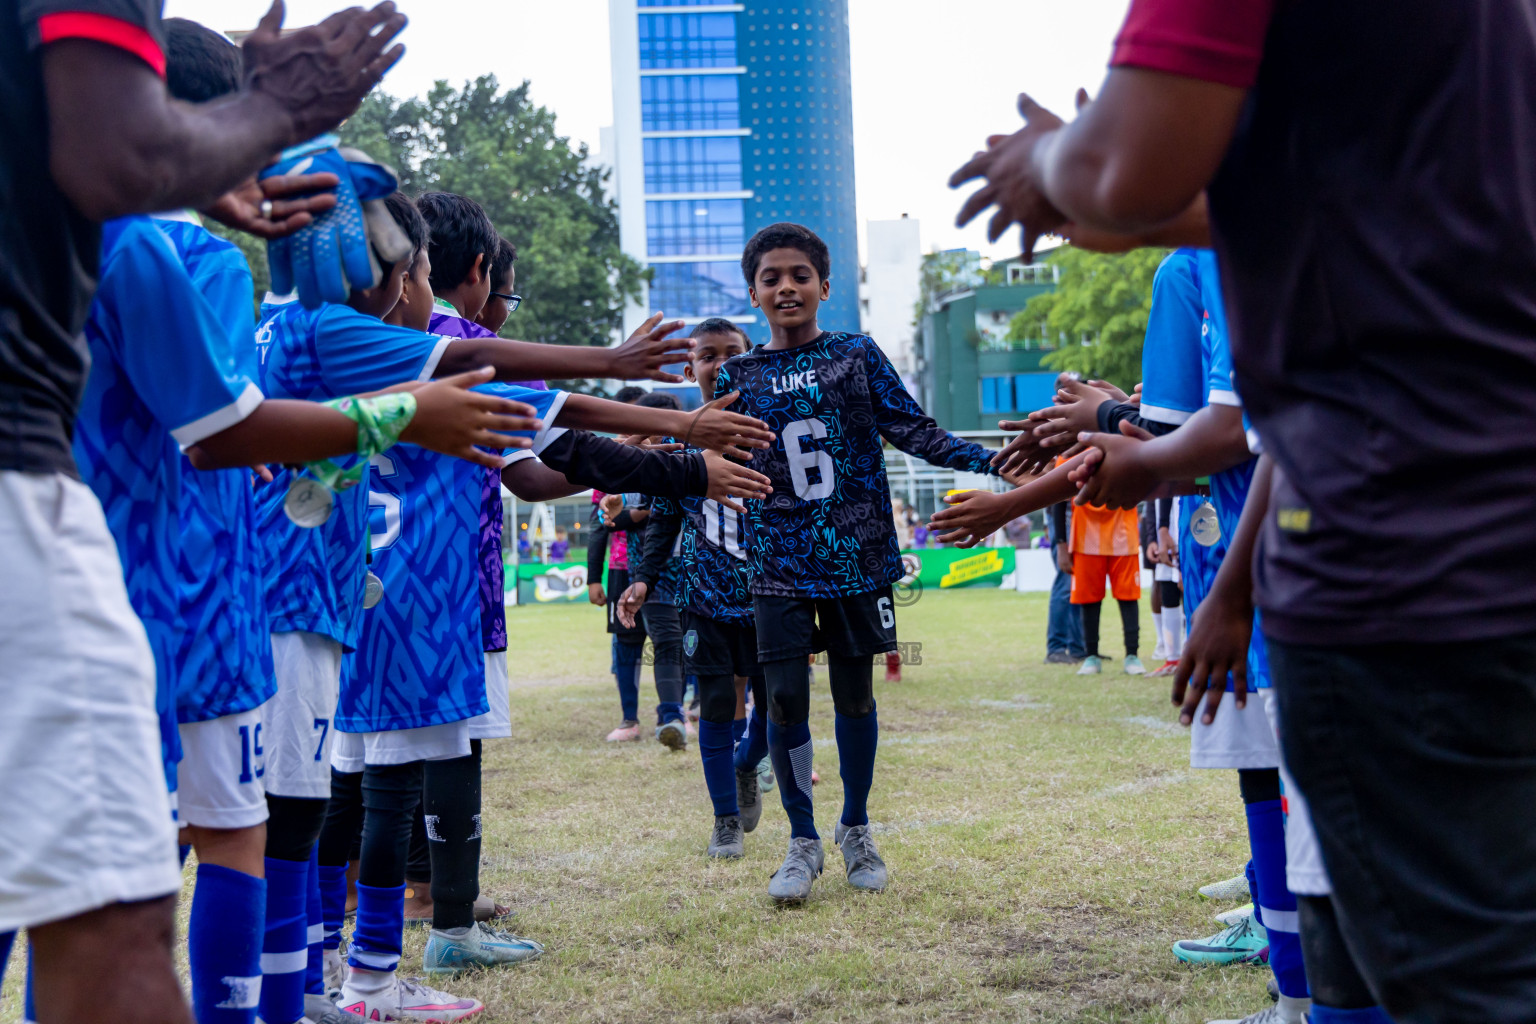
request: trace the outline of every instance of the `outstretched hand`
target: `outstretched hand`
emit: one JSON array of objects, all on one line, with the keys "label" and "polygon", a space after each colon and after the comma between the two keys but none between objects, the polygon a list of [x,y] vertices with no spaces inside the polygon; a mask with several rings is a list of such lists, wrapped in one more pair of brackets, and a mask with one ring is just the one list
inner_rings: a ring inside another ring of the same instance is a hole
[{"label": "outstretched hand", "polygon": [[533,444],[529,437],[510,435],[513,431],[534,432],[543,427],[532,406],[469,389],[492,380],[494,368],[486,367],[432,381],[407,385],[397,389],[410,391],[416,397],[417,409],[410,423],[400,435],[400,440],[493,469],[500,469],[505,461],[501,451],[507,448],[528,448]]},{"label": "outstretched hand", "polygon": [[1043,448],[1059,450],[1077,442],[1079,433],[1096,431],[1099,422],[1098,409],[1103,403],[1116,401],[1114,396],[1108,391],[1078,380],[1071,380],[1059,387],[1054,397],[1054,404],[1031,415],[1031,420],[1036,422],[1033,432]]},{"label": "outstretched hand", "polygon": [[746,508],[734,499],[753,500],[762,500],[772,492],[770,477],[748,468],[713,451],[707,451],[703,454],[708,475],[708,489],[705,495],[723,506],[745,514]]},{"label": "outstretched hand", "polygon": [[1079,490],[1074,502],[1078,505],[1092,505],[1114,508],[1133,508],[1148,496],[1161,481],[1145,464],[1142,449],[1144,443],[1153,439],[1152,434],[1124,420],[1120,425],[1120,434],[1082,433],[1078,438],[1087,448],[1080,466],[1071,471],[1069,477]]},{"label": "outstretched hand", "polygon": [[939,534],[939,541],[964,548],[974,547],[1013,518],[1003,496],[988,490],[972,490],[944,496],[947,507],[935,512],[930,521],[930,528]]},{"label": "outstretched hand", "polygon": [[746,462],[753,455],[749,449],[765,449],[771,445],[774,435],[763,421],[742,414],[725,411],[725,407],[733,403],[739,396],[740,391],[733,391],[706,404],[693,416],[685,442],[722,453]]},{"label": "outstretched hand", "polygon": [[[222,224],[267,240],[285,237],[311,224],[317,216],[334,207],[338,201],[334,190],[340,184],[337,175],[329,173],[279,175],[259,180],[254,176],[221,196],[203,212]],[[270,209],[264,210],[262,201],[270,201]]]},{"label": "outstretched hand", "polygon": [[673,338],[668,336],[683,326],[683,321],[677,320],[662,323],[663,313],[654,313],[623,343],[611,351],[610,373],[616,380],[647,379],[670,383],[681,383],[685,379],[677,374],[663,372],[662,367],[687,361],[694,344],[692,338]]},{"label": "outstretched hand", "polygon": [[1024,128],[1010,135],[989,137],[987,149],[977,153],[951,176],[949,183],[952,189],[980,176],[986,183],[964,203],[957,217],[956,225],[963,226],[987,208],[995,205],[998,209],[988,224],[988,239],[995,242],[1014,222],[1022,226],[1022,249],[1025,262],[1032,261],[1035,244],[1041,236],[1056,230],[1066,223],[1066,217],[1051,203],[1037,179],[1035,154],[1040,147],[1047,144],[1066,123],[1025,94],[1020,94],[1017,107],[1026,124]]}]

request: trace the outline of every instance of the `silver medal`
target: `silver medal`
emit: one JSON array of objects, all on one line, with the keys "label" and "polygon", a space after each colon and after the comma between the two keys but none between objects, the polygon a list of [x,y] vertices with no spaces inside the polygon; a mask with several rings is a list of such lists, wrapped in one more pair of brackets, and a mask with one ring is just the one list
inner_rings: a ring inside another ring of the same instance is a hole
[{"label": "silver medal", "polygon": [[284,510],[289,519],[300,528],[312,529],[324,524],[330,517],[335,502],[331,490],[319,481],[308,478],[295,478],[289,486],[284,502]]},{"label": "silver medal", "polygon": [[381,579],[370,571],[366,574],[365,589],[362,604],[364,609],[371,609],[379,603],[384,594],[384,590]]},{"label": "silver medal", "polygon": [[1220,521],[1214,506],[1207,500],[1198,507],[1192,517],[1190,527],[1193,540],[1198,544],[1205,547],[1212,547],[1221,540],[1222,534]]}]

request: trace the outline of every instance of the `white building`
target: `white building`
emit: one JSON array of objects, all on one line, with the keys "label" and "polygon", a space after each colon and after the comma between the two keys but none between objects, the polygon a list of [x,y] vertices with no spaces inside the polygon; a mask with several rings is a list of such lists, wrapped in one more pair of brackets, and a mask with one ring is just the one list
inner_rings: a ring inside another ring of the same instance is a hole
[{"label": "white building", "polygon": [[915,376],[915,352],[917,329],[914,324],[916,305],[919,300],[922,256],[919,221],[903,215],[900,220],[866,221],[868,263],[864,270],[860,293],[861,330],[878,343],[904,380],[910,385]]}]

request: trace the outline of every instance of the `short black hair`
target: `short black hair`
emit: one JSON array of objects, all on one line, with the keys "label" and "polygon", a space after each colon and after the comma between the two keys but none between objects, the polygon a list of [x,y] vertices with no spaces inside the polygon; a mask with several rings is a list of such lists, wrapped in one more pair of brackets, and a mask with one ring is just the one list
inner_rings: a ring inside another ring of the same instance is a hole
[{"label": "short black hair", "polygon": [[679,410],[681,406],[677,398],[669,392],[652,390],[634,402],[635,406]]},{"label": "short black hair", "polygon": [[170,18],[163,21],[166,43],[166,87],[172,98],[191,103],[203,103],[241,90],[244,75],[242,51],[226,37],[196,22],[181,18]]},{"label": "short black hair", "polygon": [[515,245],[504,237],[499,237],[497,247],[491,269],[491,278],[493,290],[501,291],[509,279],[512,268],[517,258],[517,251]]},{"label": "short black hair", "polygon": [[798,224],[782,222],[767,226],[754,234],[745,247],[741,261],[741,268],[748,286],[755,286],[755,276],[764,255],[773,250],[783,248],[799,250],[805,254],[823,282],[830,279],[830,252],[825,242],[810,229]]},{"label": "short black hair", "polygon": [[620,388],[616,393],[614,397],[615,401],[625,404],[630,404],[635,402],[648,393],[643,388],[633,385],[627,385]]},{"label": "short black hair", "polygon": [[713,317],[705,320],[696,325],[690,333],[690,338],[698,338],[706,335],[717,334],[735,334],[741,337],[749,349],[752,343],[743,329],[738,325],[722,317]]},{"label": "short black hair", "polygon": [[385,199],[386,208],[408,238],[411,244],[411,255],[406,262],[407,272],[413,269],[422,249],[429,244],[430,234],[427,223],[411,199],[402,192],[397,190]]},{"label": "short black hair", "polygon": [[490,270],[498,251],[499,236],[482,207],[472,199],[456,194],[441,192],[428,192],[417,197],[416,204],[430,231],[429,254],[432,266],[430,281],[434,292],[441,294],[462,284],[473,266],[476,256],[484,254],[486,272]]}]

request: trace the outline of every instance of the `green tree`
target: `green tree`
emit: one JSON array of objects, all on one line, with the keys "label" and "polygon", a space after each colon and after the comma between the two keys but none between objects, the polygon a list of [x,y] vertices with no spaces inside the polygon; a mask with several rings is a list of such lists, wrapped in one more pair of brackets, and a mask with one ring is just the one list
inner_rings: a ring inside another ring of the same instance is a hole
[{"label": "green tree", "polygon": [[965,250],[947,250],[924,254],[921,259],[919,297],[914,310],[914,325],[920,326],[926,313],[937,308],[937,300],[942,296],[953,292],[976,287],[984,282],[984,272],[980,269],[979,254]]},{"label": "green tree", "polygon": [[1119,255],[1097,254],[1064,245],[1049,258],[1062,269],[1056,291],[1035,297],[1010,321],[1009,340],[1046,339],[1059,346],[1042,360],[1049,369],[1078,372],[1086,378],[1103,378],[1129,391],[1141,378],[1141,354],[1151,303],[1152,278],[1168,250],[1142,249]]},{"label": "green tree", "polygon": [[621,251],[616,205],[603,194],[608,171],[588,166],[586,145],[573,150],[567,137],[556,134],[554,113],[529,101],[529,82],[505,91],[489,74],[456,89],[439,80],[425,98],[399,99],[375,91],[342,129],[342,141],[394,166],[408,195],[444,190],[469,196],[482,205],[499,232],[518,247],[516,286],[525,303],[508,320],[502,334],[529,341],[579,345],[607,345],[621,325],[624,304],[638,297],[644,268]]}]

